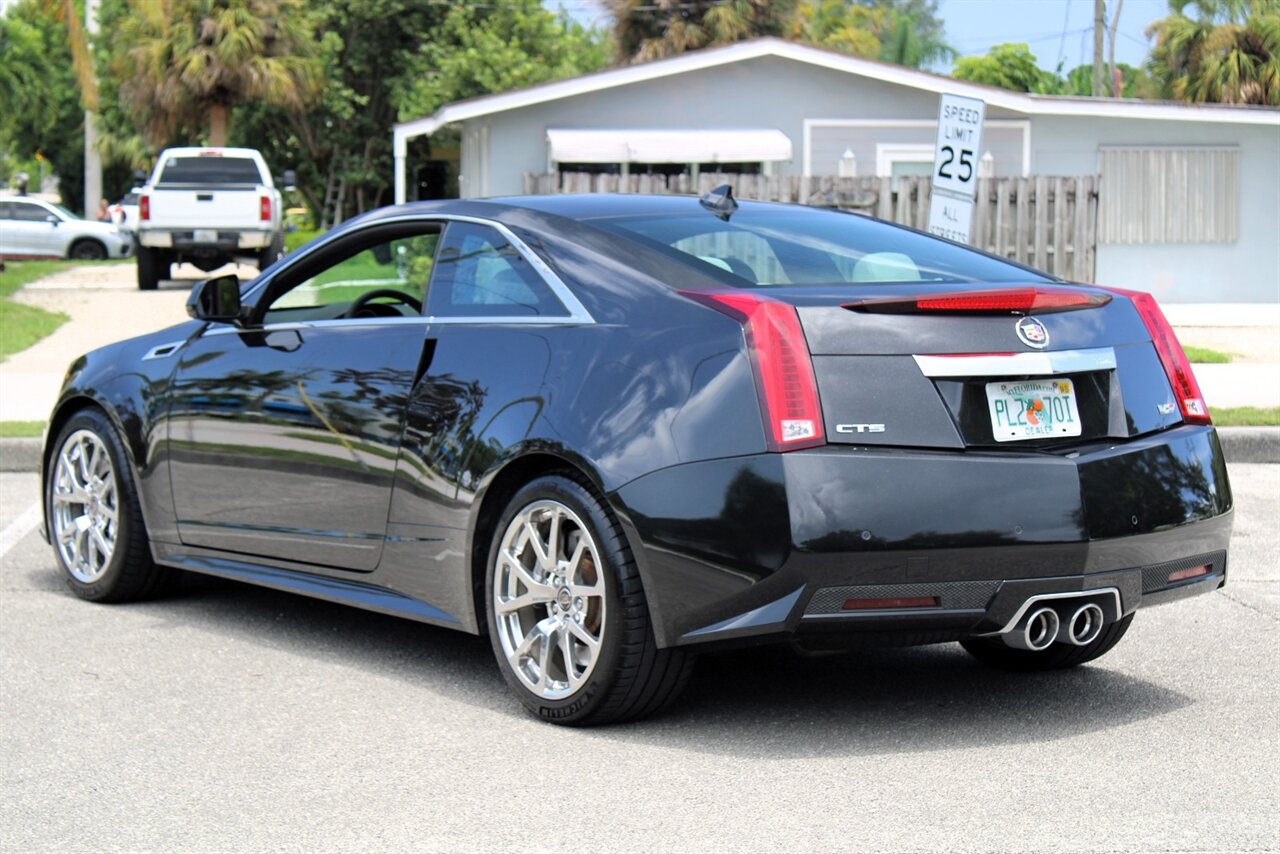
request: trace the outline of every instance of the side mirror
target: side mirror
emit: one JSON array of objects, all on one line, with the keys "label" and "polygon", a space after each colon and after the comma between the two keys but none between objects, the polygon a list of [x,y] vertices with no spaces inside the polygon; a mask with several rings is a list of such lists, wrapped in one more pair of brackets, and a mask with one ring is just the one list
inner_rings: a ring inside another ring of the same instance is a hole
[{"label": "side mirror", "polygon": [[191,317],[201,320],[219,322],[234,322],[240,319],[241,312],[240,289],[239,279],[233,274],[200,281],[194,286],[187,302],[187,312]]},{"label": "side mirror", "polygon": [[59,226],[61,221],[58,217],[52,214],[50,214],[45,217],[45,222],[50,224],[55,227]]},{"label": "side mirror", "polygon": [[138,185],[146,184],[147,175],[142,169],[135,169],[133,172],[134,183]]},{"label": "side mirror", "polygon": [[288,169],[284,171],[283,176],[280,180],[283,190],[294,190],[296,187],[297,178],[296,171],[292,169]]}]

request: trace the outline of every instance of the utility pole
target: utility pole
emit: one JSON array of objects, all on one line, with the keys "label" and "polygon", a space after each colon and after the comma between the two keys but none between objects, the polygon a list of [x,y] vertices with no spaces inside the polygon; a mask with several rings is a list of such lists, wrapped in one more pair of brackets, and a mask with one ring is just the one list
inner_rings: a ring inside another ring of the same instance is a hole
[{"label": "utility pole", "polygon": [[[98,135],[96,125],[96,112],[86,108],[84,117],[85,133],[84,141],[85,145],[84,162],[85,183],[84,202],[86,219],[95,219],[103,193],[101,157],[98,148]],[[93,39],[99,33],[98,14],[101,0],[85,0],[85,29],[91,48]]]},{"label": "utility pole", "polygon": [[1104,87],[1104,33],[1106,25],[1105,12],[1105,0],[1094,0],[1095,11],[1094,20],[1092,83],[1092,96],[1101,97],[1105,94]]}]

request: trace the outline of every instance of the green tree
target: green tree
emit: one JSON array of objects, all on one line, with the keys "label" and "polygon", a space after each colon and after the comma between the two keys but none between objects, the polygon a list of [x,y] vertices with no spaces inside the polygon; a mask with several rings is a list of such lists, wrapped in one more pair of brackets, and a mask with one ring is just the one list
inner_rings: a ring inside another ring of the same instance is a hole
[{"label": "green tree", "polygon": [[763,36],[783,36],[790,30],[796,5],[794,0],[678,0],[607,0],[606,6],[614,19],[615,59],[621,63],[648,61],[710,46],[722,45]]},{"label": "green tree", "polygon": [[864,58],[878,58],[884,49],[880,36],[891,26],[892,18],[889,10],[842,0],[806,0],[797,7],[790,23],[788,35],[794,40]]},{"label": "green tree", "polygon": [[[1129,98],[1141,98],[1147,96],[1150,79],[1143,69],[1123,63],[1117,63],[1116,68],[1120,75],[1121,81],[1120,97]],[[1078,66],[1070,71],[1066,76],[1063,87],[1063,94],[1079,96],[1092,96],[1092,64]]]},{"label": "green tree", "polygon": [[209,144],[226,145],[232,109],[241,103],[258,101],[299,113],[314,103],[322,87],[322,69],[313,56],[312,27],[302,0],[128,0],[128,14],[121,17],[111,40],[116,49],[110,68],[120,82],[120,93],[131,108],[135,120],[153,143],[182,134],[195,137],[206,129]]},{"label": "green tree", "polygon": [[448,102],[527,86],[599,70],[609,65],[610,51],[607,34],[546,11],[537,0],[514,0],[490,9],[460,4],[452,7],[432,38],[424,42],[413,64],[409,88],[400,101],[400,118],[407,119],[431,114]]},{"label": "green tree", "polygon": [[956,61],[952,76],[957,79],[1023,92],[1056,94],[1062,91],[1063,81],[1057,75],[1043,71],[1036,65],[1036,58],[1030,51],[1028,45],[1017,43],[1003,43],[991,47],[986,55],[961,57]]},{"label": "green tree", "polygon": [[[1170,0],[1170,15],[1152,24],[1147,33],[1157,39],[1147,66],[1160,96],[1194,103],[1209,102],[1280,106],[1280,0]],[[1187,14],[1189,8],[1195,11],[1194,17]]]},{"label": "green tree", "polygon": [[[66,23],[35,0],[28,0],[10,9],[0,21],[0,116],[0,148],[13,158],[29,160],[40,154],[59,177],[62,200],[71,208],[82,205],[84,181],[84,108],[73,63]],[[36,175],[31,175],[31,191],[38,190]]]},{"label": "green tree", "polygon": [[916,15],[907,11],[892,14],[889,26],[880,34],[881,48],[877,57],[883,61],[915,68],[929,67],[948,62],[957,57],[957,52],[945,41],[940,32],[935,34],[930,23],[921,21]]}]

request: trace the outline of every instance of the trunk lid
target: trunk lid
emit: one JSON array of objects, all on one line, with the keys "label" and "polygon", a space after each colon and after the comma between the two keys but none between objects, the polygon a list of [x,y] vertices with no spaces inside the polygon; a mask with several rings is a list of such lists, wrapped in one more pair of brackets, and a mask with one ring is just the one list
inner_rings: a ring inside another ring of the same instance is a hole
[{"label": "trunk lid", "polygon": [[1091,441],[1128,438],[1179,424],[1181,420],[1167,377],[1145,324],[1128,299],[1095,288],[1040,285],[1037,291],[1081,296],[1088,304],[1079,307],[1039,306],[1026,313],[936,299],[940,297],[1011,293],[1009,286],[932,285],[770,289],[770,296],[796,307],[812,360],[828,443],[838,444],[887,445],[948,449],[985,448],[1015,451],[1060,449]]}]

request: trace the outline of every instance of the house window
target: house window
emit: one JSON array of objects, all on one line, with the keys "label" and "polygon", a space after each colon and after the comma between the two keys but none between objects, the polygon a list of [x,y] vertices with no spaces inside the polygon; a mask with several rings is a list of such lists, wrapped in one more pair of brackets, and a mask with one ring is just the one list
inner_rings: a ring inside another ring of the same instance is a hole
[{"label": "house window", "polygon": [[1107,244],[1232,243],[1238,240],[1239,200],[1239,150],[1235,147],[1104,147],[1099,148],[1100,193],[1099,202],[1099,242]]}]

